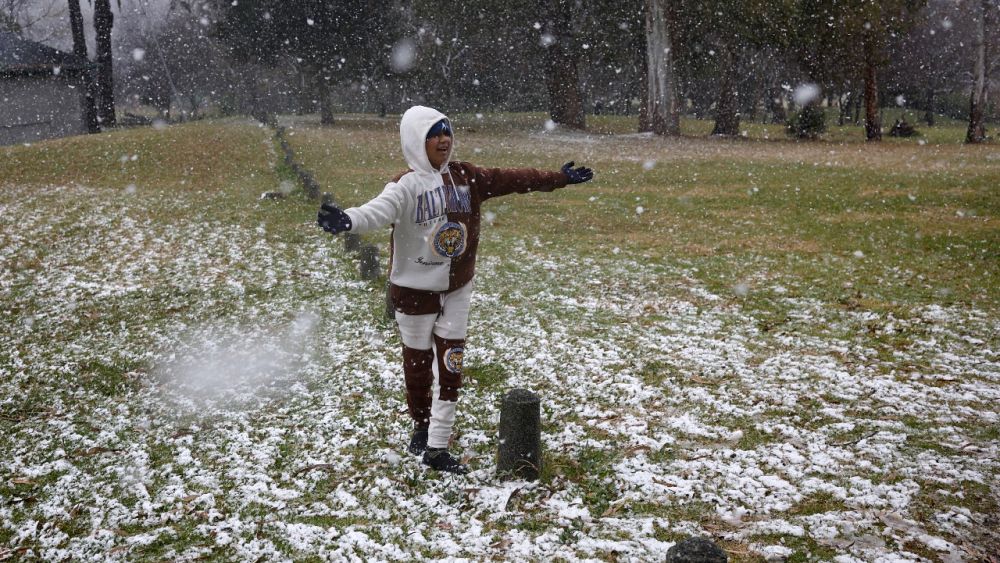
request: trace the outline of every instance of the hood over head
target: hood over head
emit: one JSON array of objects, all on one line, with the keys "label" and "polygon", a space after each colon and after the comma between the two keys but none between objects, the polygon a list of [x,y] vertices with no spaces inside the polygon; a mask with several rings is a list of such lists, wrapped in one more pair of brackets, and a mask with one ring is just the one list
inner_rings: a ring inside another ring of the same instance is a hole
[{"label": "hood over head", "polygon": [[[413,106],[404,113],[400,122],[400,135],[403,154],[408,166],[416,172],[425,173],[437,173],[441,171],[433,168],[427,155],[425,142],[427,133],[435,123],[443,119],[448,120],[447,116],[432,108],[421,106]],[[454,135],[452,141],[452,154],[454,151]],[[442,170],[447,166],[447,161],[442,166]]]}]

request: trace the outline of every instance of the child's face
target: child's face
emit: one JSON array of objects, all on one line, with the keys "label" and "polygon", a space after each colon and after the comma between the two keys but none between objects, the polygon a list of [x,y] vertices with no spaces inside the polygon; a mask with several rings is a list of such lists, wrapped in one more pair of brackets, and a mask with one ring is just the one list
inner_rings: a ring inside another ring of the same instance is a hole
[{"label": "child's face", "polygon": [[448,159],[452,145],[452,139],[450,129],[446,132],[442,132],[426,139],[425,146],[427,155],[432,167],[436,170],[440,168]]}]

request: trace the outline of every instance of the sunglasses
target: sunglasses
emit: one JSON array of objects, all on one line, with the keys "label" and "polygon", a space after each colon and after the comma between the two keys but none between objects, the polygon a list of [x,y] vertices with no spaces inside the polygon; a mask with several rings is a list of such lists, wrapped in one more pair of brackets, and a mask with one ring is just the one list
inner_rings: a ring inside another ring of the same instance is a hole
[{"label": "sunglasses", "polygon": [[441,120],[434,125],[428,132],[425,139],[430,139],[438,136],[442,134],[448,136],[452,136],[452,131],[450,126],[445,120]]}]

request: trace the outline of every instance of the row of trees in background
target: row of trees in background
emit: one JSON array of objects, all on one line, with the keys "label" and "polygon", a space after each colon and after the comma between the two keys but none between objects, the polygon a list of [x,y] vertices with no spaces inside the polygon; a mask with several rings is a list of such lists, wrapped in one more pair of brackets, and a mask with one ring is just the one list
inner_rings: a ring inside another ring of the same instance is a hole
[{"label": "row of trees in background", "polygon": [[[714,119],[714,135],[739,135],[742,120],[809,125],[825,106],[839,108],[839,123],[864,123],[868,140],[881,138],[881,109],[895,105],[922,111],[929,125],[938,114],[969,120],[968,140],[975,143],[986,138],[985,119],[998,116],[987,95],[1000,64],[996,42],[1000,34],[999,0],[323,0],[118,0],[119,21],[113,19],[109,0],[87,0],[93,8],[99,68],[93,92],[97,118],[103,126],[115,123],[114,96],[155,106],[169,118],[172,110],[195,116],[210,107],[233,113],[316,112],[329,124],[337,111],[396,112],[415,101],[458,111],[547,109],[555,123],[585,129],[588,111],[638,115],[640,130],[677,135],[680,114]],[[76,40],[80,0],[67,0]],[[113,82],[111,29],[114,22],[116,33]],[[80,39],[74,48],[87,50]]]}]

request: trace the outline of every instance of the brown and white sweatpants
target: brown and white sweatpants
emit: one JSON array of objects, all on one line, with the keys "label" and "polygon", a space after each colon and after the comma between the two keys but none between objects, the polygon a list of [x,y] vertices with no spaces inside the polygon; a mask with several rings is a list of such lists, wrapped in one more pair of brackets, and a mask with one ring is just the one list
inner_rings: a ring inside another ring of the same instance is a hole
[{"label": "brown and white sweatpants", "polygon": [[403,363],[407,402],[410,415],[418,427],[428,425],[428,446],[432,448],[447,448],[454,423],[459,392],[462,385],[462,366],[473,285],[471,281],[460,288],[447,292],[428,292],[392,285],[390,291],[403,344]]}]

